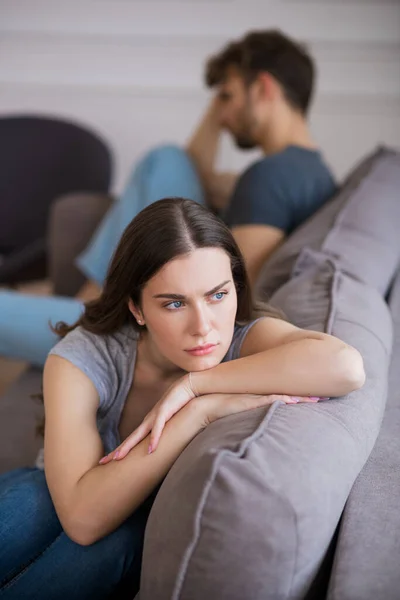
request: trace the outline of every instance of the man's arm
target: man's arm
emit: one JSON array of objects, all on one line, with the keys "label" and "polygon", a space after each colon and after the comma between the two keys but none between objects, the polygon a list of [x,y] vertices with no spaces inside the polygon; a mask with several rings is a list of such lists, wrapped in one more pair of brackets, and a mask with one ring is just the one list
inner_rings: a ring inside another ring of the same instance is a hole
[{"label": "man's arm", "polygon": [[206,112],[192,136],[187,144],[186,151],[192,159],[197,169],[206,193],[208,205],[217,210],[223,210],[227,205],[237,180],[238,174],[228,172],[220,173],[215,173],[215,164],[220,136],[221,130],[219,115],[219,109],[218,98],[214,97]]},{"label": "man's arm", "polygon": [[233,235],[243,255],[252,288],[254,287],[264,263],[283,240],[285,236],[285,232],[281,229],[271,226],[254,224],[256,225],[245,225],[233,227],[232,230]]}]

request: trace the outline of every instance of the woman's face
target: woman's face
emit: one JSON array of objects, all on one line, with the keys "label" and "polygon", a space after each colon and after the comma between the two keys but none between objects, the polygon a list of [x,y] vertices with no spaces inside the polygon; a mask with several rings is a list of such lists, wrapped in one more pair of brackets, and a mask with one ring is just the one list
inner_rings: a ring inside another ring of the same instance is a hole
[{"label": "woman's face", "polygon": [[202,248],[172,260],[148,281],[142,292],[142,306],[140,312],[148,331],[148,339],[159,358],[186,371],[198,371],[210,368],[220,363],[228,350],[232,339],[237,309],[237,296],[232,274],[229,256],[220,248]]}]

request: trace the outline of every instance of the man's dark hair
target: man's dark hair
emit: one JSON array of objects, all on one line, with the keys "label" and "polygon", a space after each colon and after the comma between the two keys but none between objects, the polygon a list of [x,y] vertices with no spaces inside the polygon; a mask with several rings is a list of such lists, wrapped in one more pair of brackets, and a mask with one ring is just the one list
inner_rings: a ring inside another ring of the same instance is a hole
[{"label": "man's dark hair", "polygon": [[243,78],[246,85],[252,83],[260,72],[268,72],[281,84],[287,101],[292,107],[306,114],[308,109],[312,93],[315,73],[315,65],[305,46],[289,38],[278,30],[251,31],[241,39],[230,43],[220,52],[209,59],[206,66],[205,76],[206,84],[210,87],[221,84],[227,76],[229,68],[235,67]]}]

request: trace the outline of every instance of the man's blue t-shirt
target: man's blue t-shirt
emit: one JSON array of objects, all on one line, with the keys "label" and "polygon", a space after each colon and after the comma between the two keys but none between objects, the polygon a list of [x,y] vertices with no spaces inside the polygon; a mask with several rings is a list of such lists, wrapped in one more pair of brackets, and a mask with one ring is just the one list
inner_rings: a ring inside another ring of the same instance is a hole
[{"label": "man's blue t-shirt", "polygon": [[320,152],[296,146],[290,146],[276,154],[264,158],[251,165],[239,178],[224,219],[229,227],[240,225],[260,224],[274,226],[289,234],[315,212],[328,200],[334,195],[336,188],[332,174],[324,162]]}]

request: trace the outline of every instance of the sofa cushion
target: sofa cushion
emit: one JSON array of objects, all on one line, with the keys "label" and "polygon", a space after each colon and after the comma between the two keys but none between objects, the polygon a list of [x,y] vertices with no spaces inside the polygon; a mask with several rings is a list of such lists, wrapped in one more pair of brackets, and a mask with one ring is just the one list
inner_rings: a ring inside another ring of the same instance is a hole
[{"label": "sofa cushion", "polygon": [[333,333],[359,349],[364,357],[367,379],[363,388],[343,398],[330,400],[314,405],[284,405],[278,401],[268,409],[263,408],[232,416],[213,423],[190,444],[174,465],[163,484],[151,512],[146,533],[140,595],[141,600],[217,598],[221,600],[271,600],[304,598],[318,574],[352,485],[368,456],[378,432],[386,395],[386,380],[391,344],[391,320],[386,304],[377,290],[340,271],[334,261],[317,253],[313,265],[309,255],[307,267],[278,291],[273,300],[295,324]]},{"label": "sofa cushion", "polygon": [[[340,269],[377,288],[382,294],[386,292],[397,267],[400,256],[400,236],[398,230],[400,219],[399,191],[400,187],[400,153],[386,148],[379,148],[364,160],[353,170],[335,197],[321,208],[316,214],[293,233],[264,266],[257,283],[257,294],[263,299],[269,299],[276,290],[290,278],[300,252],[305,249],[320,251],[336,260]],[[368,252],[369,261],[363,260],[366,247]]]},{"label": "sofa cushion", "polygon": [[388,400],[382,425],[378,438],[369,459],[357,479],[347,502],[340,528],[335,559],[329,589],[328,600],[398,600],[400,587],[399,559],[400,555],[400,513],[399,508],[400,486],[400,293],[400,272],[399,270],[389,297],[389,304],[392,315],[394,330],[394,341],[390,368]]}]

